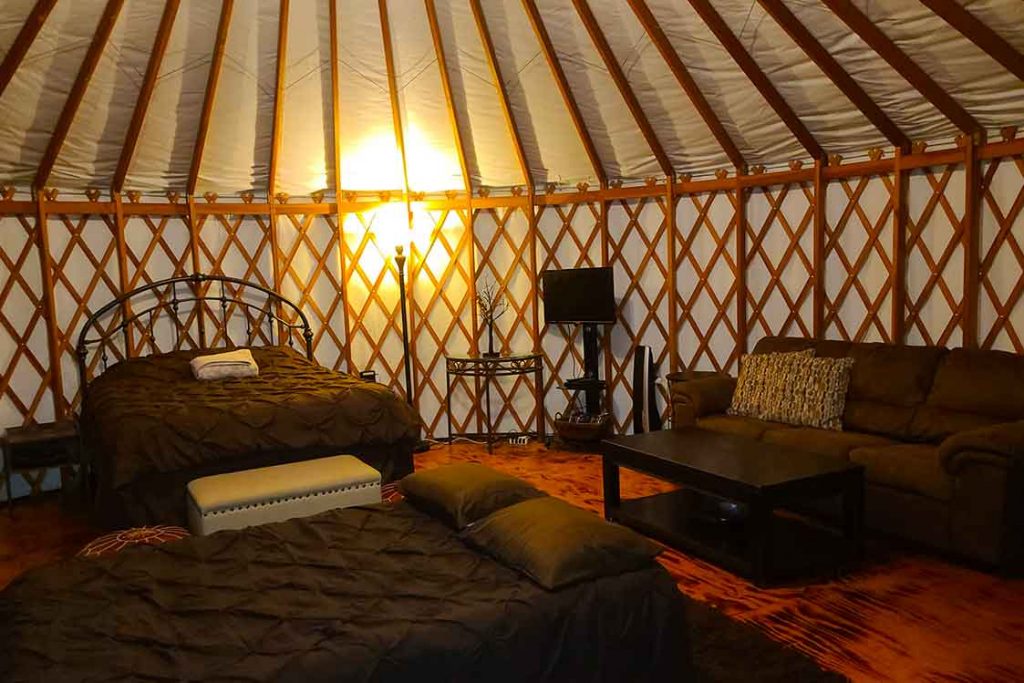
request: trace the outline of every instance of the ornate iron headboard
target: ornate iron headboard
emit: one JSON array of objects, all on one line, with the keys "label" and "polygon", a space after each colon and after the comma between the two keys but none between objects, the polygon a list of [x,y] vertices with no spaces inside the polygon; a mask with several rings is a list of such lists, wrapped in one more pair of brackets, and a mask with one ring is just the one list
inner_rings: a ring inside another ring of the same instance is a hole
[{"label": "ornate iron headboard", "polygon": [[[188,335],[188,325],[194,321],[202,332],[206,316],[211,317],[226,347],[235,345],[230,336],[229,324],[236,308],[241,309],[246,326],[246,345],[253,345],[254,334],[260,334],[272,345],[281,345],[282,337],[292,347],[296,331],[301,330],[307,357],[313,361],[312,333],[307,317],[298,305],[278,293],[259,284],[232,277],[197,274],[167,279],[151,283],[122,294],[95,312],[86,322],[79,333],[76,349],[80,383],[83,394],[89,383],[89,352],[91,347],[99,347],[104,371],[108,363],[107,349],[116,335],[123,335],[127,340],[129,328],[148,329],[151,345],[155,346],[154,321],[162,312],[173,318],[175,350],[180,350],[183,330]],[[131,309],[131,301],[148,293],[155,295],[139,310]],[[261,305],[245,298],[247,291],[263,295]],[[179,315],[182,305],[188,305],[189,318],[183,323]],[[286,320],[280,313],[282,306],[295,314],[292,321]],[[104,329],[99,322],[109,316],[111,324]],[[179,296],[178,285],[186,285],[184,294]],[[261,333],[261,325],[266,322],[267,334]],[[220,310],[219,322],[215,312],[218,306]],[[204,302],[214,302],[212,309]],[[114,313],[120,312],[120,320]]]}]

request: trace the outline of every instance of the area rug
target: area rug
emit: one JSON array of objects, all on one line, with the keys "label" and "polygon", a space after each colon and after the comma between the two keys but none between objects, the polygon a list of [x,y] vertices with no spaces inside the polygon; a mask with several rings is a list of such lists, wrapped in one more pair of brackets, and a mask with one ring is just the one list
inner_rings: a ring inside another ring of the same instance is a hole
[{"label": "area rug", "polygon": [[[772,641],[807,655],[822,667],[857,681],[934,681],[985,682],[1024,681],[1024,581],[1000,578],[887,542],[870,542],[865,566],[839,580],[762,590],[718,567],[669,549],[659,559],[672,574],[684,595],[713,609],[709,621],[719,614],[746,625]],[[551,494],[598,513],[602,511],[600,457],[544,448],[540,446],[498,446],[491,455],[481,446],[438,446],[416,457],[418,469],[459,461],[478,461],[527,480]],[[670,490],[666,483],[623,469],[620,486],[624,497],[635,497]],[[710,680],[727,680],[728,671],[718,671]],[[749,658],[745,648],[733,660]],[[709,661],[717,660],[711,647]],[[789,680],[816,680],[795,676]]]}]

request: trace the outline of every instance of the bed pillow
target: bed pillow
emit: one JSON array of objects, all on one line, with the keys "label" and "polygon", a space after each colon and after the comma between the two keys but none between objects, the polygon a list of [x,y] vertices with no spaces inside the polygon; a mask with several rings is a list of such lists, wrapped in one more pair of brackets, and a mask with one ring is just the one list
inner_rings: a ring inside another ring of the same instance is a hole
[{"label": "bed pillow", "polygon": [[631,530],[605,521],[596,515],[573,506],[557,498],[545,497],[522,502],[499,510],[465,530],[461,536],[468,544],[485,552],[505,564],[522,572],[544,588],[554,590],[582,581],[620,574],[649,567],[661,548]]},{"label": "bed pillow", "polygon": [[522,480],[476,463],[458,463],[417,472],[402,479],[400,483],[400,491],[412,504],[435,516],[439,517],[459,530],[505,507],[530,499],[547,495]]}]

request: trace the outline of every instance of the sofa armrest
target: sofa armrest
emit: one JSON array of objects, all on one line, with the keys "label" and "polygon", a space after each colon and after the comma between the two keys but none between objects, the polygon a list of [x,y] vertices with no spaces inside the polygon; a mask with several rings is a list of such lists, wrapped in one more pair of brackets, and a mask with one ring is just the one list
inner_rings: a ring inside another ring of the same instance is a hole
[{"label": "sofa armrest", "polygon": [[736,385],[736,379],[724,375],[702,378],[675,384],[672,389],[673,427],[684,427],[693,426],[698,418],[713,414],[725,412],[730,405]]},{"label": "sofa armrest", "polygon": [[948,473],[955,474],[970,461],[981,461],[1008,469],[1016,464],[1024,463],[1024,420],[1015,422],[1004,423],[958,433],[950,436],[939,447],[940,460]]}]

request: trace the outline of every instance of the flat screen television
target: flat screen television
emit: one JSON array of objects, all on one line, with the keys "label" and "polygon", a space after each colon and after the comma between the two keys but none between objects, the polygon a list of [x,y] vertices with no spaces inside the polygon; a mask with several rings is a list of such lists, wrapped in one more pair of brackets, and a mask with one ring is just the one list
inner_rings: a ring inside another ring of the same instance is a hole
[{"label": "flat screen television", "polygon": [[543,296],[545,320],[549,323],[614,323],[616,319],[613,272],[611,267],[583,268],[545,271],[542,275]]}]

